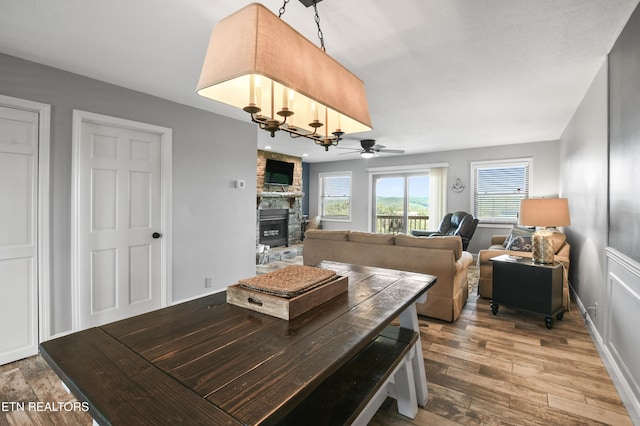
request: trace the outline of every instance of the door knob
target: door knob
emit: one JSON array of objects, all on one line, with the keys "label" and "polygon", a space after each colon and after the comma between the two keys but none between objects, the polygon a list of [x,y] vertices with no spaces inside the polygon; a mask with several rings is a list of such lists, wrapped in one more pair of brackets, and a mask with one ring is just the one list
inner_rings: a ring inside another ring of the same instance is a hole
[{"label": "door knob", "polygon": [[154,239],[158,239],[158,238],[162,237],[162,234],[157,232],[154,232],[152,235],[152,236]]}]

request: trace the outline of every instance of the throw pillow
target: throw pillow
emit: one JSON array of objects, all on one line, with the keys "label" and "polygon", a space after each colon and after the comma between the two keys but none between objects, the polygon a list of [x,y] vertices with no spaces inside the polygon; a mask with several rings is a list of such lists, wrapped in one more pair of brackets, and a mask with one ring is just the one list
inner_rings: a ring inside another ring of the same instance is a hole
[{"label": "throw pillow", "polygon": [[511,239],[507,245],[506,250],[513,251],[532,252],[532,236],[518,236]]},{"label": "throw pillow", "polygon": [[502,246],[506,248],[510,243],[512,239],[519,237],[529,237],[529,244],[531,241],[531,235],[535,232],[535,228],[530,228],[518,226],[514,225],[511,230],[504,242]]}]

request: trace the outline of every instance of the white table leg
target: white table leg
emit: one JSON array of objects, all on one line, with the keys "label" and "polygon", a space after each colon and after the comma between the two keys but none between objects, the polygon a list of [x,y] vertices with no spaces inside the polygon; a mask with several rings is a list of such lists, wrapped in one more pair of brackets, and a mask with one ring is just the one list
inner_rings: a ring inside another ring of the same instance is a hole
[{"label": "white table leg", "polygon": [[415,377],[413,369],[413,365],[412,361],[415,356],[413,347],[410,352],[406,355],[401,367],[394,375],[394,380],[396,395],[395,395],[398,406],[398,412],[403,415],[412,419],[416,417],[418,410],[418,405],[416,393]]},{"label": "white table leg", "polygon": [[[428,399],[428,392],[421,341],[416,305],[413,304],[400,314],[400,323],[401,327],[412,330],[418,333],[418,339],[412,350],[414,350],[415,354],[412,358],[414,380],[416,388],[416,394],[418,405],[425,407]],[[426,299],[426,295],[423,300],[419,300],[418,303],[423,303]]]}]

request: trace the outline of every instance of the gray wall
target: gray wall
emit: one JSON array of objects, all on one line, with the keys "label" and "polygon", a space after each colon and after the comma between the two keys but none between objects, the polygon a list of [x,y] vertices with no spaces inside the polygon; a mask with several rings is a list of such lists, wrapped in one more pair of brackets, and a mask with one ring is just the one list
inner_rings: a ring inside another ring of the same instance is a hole
[{"label": "gray wall", "polygon": [[[610,144],[609,135],[609,72],[605,61],[561,138],[561,195],[569,199],[572,226],[566,228],[568,239],[572,246],[571,255],[570,281],[576,293],[579,308],[587,310],[588,319],[587,323],[600,349],[609,372],[634,423],[640,425],[640,363],[637,358],[640,339],[637,329],[640,303],[640,266],[635,261],[616,254],[608,246],[608,223],[609,193],[616,184],[608,176],[619,171],[608,170],[614,165],[608,165]],[[637,242],[637,236],[630,227],[624,237],[633,243]],[[624,219],[639,217],[637,210],[628,212]]]},{"label": "gray wall", "polygon": [[635,194],[637,184],[640,180],[640,170],[637,165],[640,160],[640,89],[640,81],[638,77],[640,70],[640,8],[637,7],[609,54],[609,171],[609,225],[608,246],[640,263],[640,238],[628,238],[629,234],[640,236],[640,198],[629,194]]},{"label": "gray wall", "polygon": [[[311,171],[309,192],[310,216],[318,215],[318,173],[344,171],[353,171],[353,196],[352,219],[351,223],[339,222],[323,222],[324,229],[344,229],[368,231],[368,214],[367,210],[369,191],[369,178],[365,168],[392,166],[441,163],[449,163],[448,178],[447,211],[470,211],[470,172],[471,162],[476,161],[533,157],[533,168],[531,172],[531,195],[535,197],[558,195],[559,189],[560,145],[558,141],[547,141],[521,144],[449,151],[407,156],[381,157],[368,160],[363,159],[335,162],[311,163]],[[467,250],[474,253],[489,246],[491,236],[497,234],[506,234],[509,229],[481,224],[476,231]],[[456,178],[460,178],[466,187],[462,192],[457,193],[450,189]]]},{"label": "gray wall", "polygon": [[[572,246],[571,254],[570,281],[574,289],[585,306],[591,306],[596,302],[603,304],[606,298],[604,285],[606,268],[605,251],[607,240],[607,169],[608,133],[607,66],[605,61],[561,138],[561,195],[569,200],[571,224],[565,231]],[[596,319],[592,312],[592,319],[601,334],[603,314]]]},{"label": "gray wall", "polygon": [[[5,55],[0,54],[0,94],[52,105],[50,191],[51,217],[50,222],[51,260],[51,334],[71,330],[71,298],[70,277],[72,109],[76,109],[173,128],[173,278],[173,302],[205,293],[204,276],[213,275],[215,289],[222,289],[237,280],[254,274],[256,192],[255,187],[257,138],[255,126],[130,90]],[[234,189],[235,179],[244,179],[249,185],[243,190]]]},{"label": "gray wall", "polygon": [[629,410],[635,424],[640,424],[640,338],[637,327],[640,320],[640,230],[640,202],[635,193],[640,177],[638,166],[640,159],[640,63],[640,7],[637,6],[608,56],[609,124],[608,204],[608,232],[606,277],[605,281],[606,307],[599,315],[604,317],[603,324],[604,333],[598,332],[602,337],[608,356],[616,366],[616,373],[627,385],[623,389],[630,389]]}]

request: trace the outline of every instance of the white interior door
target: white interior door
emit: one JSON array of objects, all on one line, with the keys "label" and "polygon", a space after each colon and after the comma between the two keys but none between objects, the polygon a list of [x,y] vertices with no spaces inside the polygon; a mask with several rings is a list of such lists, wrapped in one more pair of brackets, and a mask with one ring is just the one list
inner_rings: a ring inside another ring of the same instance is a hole
[{"label": "white interior door", "polygon": [[160,308],[163,304],[162,268],[166,261],[163,257],[162,160],[162,135],[156,131],[134,128],[132,123],[105,123],[98,120],[79,120],[79,137],[77,141],[76,187],[77,195],[77,286],[79,306],[79,329],[100,325]]},{"label": "white interior door", "polygon": [[38,275],[37,195],[38,183],[38,113],[0,106],[0,365],[38,353],[38,293],[37,289]]}]

